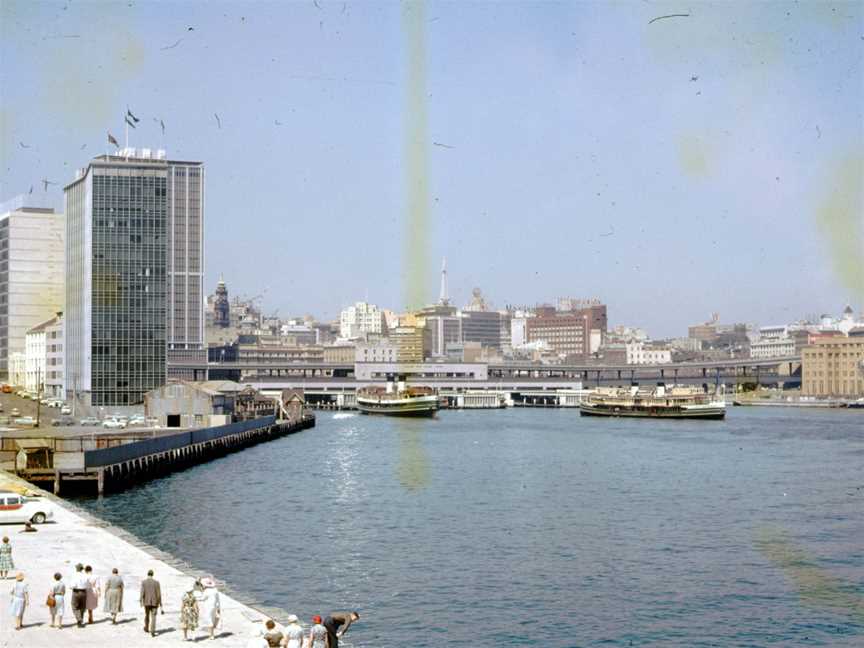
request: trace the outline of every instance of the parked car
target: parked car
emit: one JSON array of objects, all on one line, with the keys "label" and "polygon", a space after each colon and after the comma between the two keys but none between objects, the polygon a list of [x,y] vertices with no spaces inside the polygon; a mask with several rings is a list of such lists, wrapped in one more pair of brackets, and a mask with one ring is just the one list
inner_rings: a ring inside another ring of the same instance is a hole
[{"label": "parked car", "polygon": [[35,426],[36,422],[35,418],[31,416],[24,416],[13,419],[13,424],[17,425],[28,426]]},{"label": "parked car", "polygon": [[132,426],[139,425],[146,425],[146,418],[142,415],[134,415],[128,420],[128,425]]},{"label": "parked car", "polygon": [[16,493],[5,491],[0,491],[0,523],[18,523],[31,522],[35,524],[42,524],[54,517],[53,507],[49,502],[35,497],[25,497]]},{"label": "parked car", "polygon": [[11,385],[7,384],[3,384],[0,388],[0,392],[4,393],[9,394],[13,393],[13,389]]},{"label": "parked car", "polygon": [[102,427],[106,429],[125,429],[127,426],[126,422],[120,419],[111,418],[104,421],[103,420]]},{"label": "parked car", "polygon": [[79,423],[82,426],[97,426],[100,424],[99,420],[95,417],[85,417],[80,420]]},{"label": "parked car", "polygon": [[14,418],[20,416],[21,414],[18,408],[13,407],[10,413],[10,416]]},{"label": "parked car", "polygon": [[65,415],[69,415],[73,412],[72,411],[70,407],[65,405],[61,407],[61,414]]},{"label": "parked car", "polygon": [[74,419],[68,416],[61,416],[63,417],[53,419],[51,423],[53,427],[67,426],[71,426],[75,424]]}]

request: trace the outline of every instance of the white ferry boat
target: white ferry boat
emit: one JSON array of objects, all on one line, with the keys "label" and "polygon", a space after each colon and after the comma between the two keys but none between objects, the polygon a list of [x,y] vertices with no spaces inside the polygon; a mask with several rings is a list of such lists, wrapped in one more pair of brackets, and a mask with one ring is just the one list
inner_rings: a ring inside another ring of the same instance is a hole
[{"label": "white ferry boat", "polygon": [[661,386],[651,389],[644,389],[634,386],[629,388],[598,388],[580,404],[580,414],[586,416],[665,418],[686,419],[721,419],[725,417],[726,406],[722,390],[714,394],[708,393],[693,387],[672,387],[671,389]]},{"label": "white ferry boat", "polygon": [[402,381],[395,383],[391,381],[387,383],[385,387],[372,387],[362,388],[357,391],[356,400],[357,409],[364,414],[376,414],[396,416],[433,416],[439,408],[439,398],[431,387],[413,386],[409,387]]}]

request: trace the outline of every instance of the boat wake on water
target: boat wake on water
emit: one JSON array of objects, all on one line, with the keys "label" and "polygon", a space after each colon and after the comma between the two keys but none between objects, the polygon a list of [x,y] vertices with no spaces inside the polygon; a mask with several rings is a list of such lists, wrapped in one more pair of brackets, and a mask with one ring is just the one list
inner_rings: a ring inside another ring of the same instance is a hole
[{"label": "boat wake on water", "polygon": [[335,420],[338,420],[354,418],[356,415],[355,413],[351,413],[339,412],[340,413],[335,413],[332,418]]}]

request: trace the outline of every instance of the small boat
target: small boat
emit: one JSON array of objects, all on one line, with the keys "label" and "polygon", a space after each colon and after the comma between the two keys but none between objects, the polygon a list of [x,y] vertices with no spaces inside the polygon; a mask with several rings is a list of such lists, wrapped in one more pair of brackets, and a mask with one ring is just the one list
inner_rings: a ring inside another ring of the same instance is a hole
[{"label": "small boat", "polygon": [[667,389],[664,385],[648,390],[634,386],[628,389],[616,388],[601,388],[594,391],[579,406],[581,415],[586,416],[663,418],[686,419],[721,419],[725,417],[726,404],[721,392],[717,394],[707,393],[694,387],[674,387]]},{"label": "small boat", "polygon": [[388,380],[386,387],[370,387],[358,389],[356,399],[357,409],[364,414],[375,414],[397,416],[433,416],[439,408],[439,399],[432,388],[421,386],[408,386],[401,380],[397,383]]}]

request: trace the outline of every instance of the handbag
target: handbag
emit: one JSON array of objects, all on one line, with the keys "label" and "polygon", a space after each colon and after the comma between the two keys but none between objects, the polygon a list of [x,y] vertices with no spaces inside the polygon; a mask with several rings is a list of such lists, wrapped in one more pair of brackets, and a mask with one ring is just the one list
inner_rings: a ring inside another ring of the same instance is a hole
[{"label": "handbag", "polygon": [[52,592],[48,594],[46,602],[46,606],[52,608],[56,606],[56,602],[54,593]]}]

